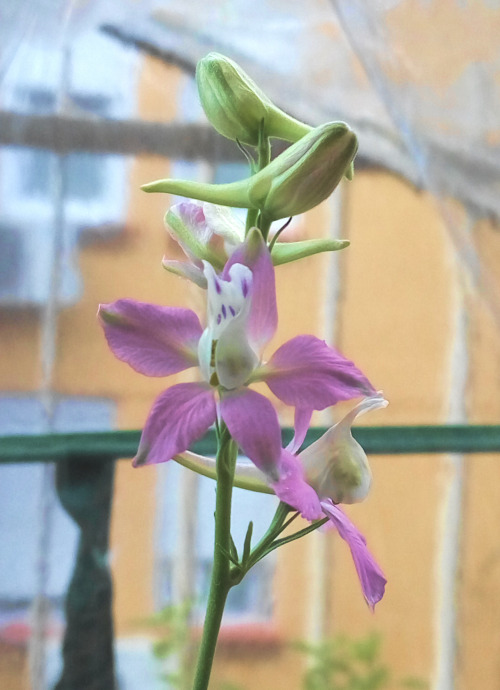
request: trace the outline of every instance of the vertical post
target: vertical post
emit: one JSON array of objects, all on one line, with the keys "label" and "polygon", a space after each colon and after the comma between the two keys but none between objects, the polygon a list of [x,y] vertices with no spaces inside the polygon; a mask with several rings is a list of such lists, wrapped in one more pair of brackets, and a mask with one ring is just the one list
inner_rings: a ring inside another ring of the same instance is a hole
[{"label": "vertical post", "polygon": [[74,690],[79,687],[88,690],[112,690],[116,687],[113,648],[112,587],[110,570],[108,565],[109,531],[113,487],[114,461],[87,460],[84,456],[60,462],[57,466],[56,485],[62,505],[80,528],[80,539],[74,570],[65,603],[66,629],[63,647],[63,671],[54,690]]},{"label": "vertical post", "polygon": [[[308,598],[308,610],[306,638],[309,642],[320,643],[331,634],[331,622],[332,618],[331,601],[332,567],[334,563],[334,545],[331,539],[332,535],[323,533],[318,530],[308,536],[310,587]],[[323,332],[322,336],[328,344],[338,346],[340,337],[340,324],[339,311],[341,296],[340,263],[342,259],[341,252],[331,252],[324,258],[327,263],[326,271],[324,307],[320,326]],[[345,238],[347,229],[344,222],[344,215],[347,191],[345,179],[339,185],[336,191],[329,199],[330,218],[328,237],[334,239]],[[329,427],[333,422],[330,411],[326,410],[321,413],[321,423]]]}]

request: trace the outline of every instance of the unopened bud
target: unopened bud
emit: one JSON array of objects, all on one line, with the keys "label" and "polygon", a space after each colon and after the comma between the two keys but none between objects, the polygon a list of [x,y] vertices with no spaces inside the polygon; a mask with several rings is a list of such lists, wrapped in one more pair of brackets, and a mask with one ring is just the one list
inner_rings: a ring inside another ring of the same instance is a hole
[{"label": "unopened bud", "polygon": [[274,159],[270,164],[249,178],[232,183],[215,185],[184,180],[160,180],[144,185],[142,189],[148,192],[166,192],[226,206],[258,209],[271,221],[300,214],[312,208],[327,198],[339,183],[354,158],[358,145],[356,136],[344,122],[335,122],[325,124],[314,129]]},{"label": "unopened bud", "polygon": [[207,203],[201,203],[188,201],[179,203],[170,208],[165,217],[165,221],[170,233],[176,240],[190,259],[201,267],[201,261],[206,260],[221,271],[229,256],[244,239],[244,229],[232,215],[228,208]]},{"label": "unopened bud", "polygon": [[230,139],[245,144],[258,146],[261,131],[264,136],[279,138],[295,142],[310,131],[311,127],[294,119],[275,106],[265,94],[237,63],[218,53],[212,52],[197,63],[196,77],[200,99],[207,118],[216,130],[222,135]]},{"label": "unopened bud", "polygon": [[268,218],[274,220],[299,214],[313,208],[329,196],[339,183],[350,165],[356,153],[358,145],[356,136],[346,124],[341,122],[333,122],[317,127],[282,153],[260,172],[250,178],[248,195],[252,206],[259,208]]},{"label": "unopened bud", "polygon": [[209,121],[218,132],[229,139],[237,140],[244,144],[257,145],[259,140],[259,132],[262,122],[266,120],[271,103],[267,97],[242,69],[234,62],[228,58],[217,53],[210,53],[197,63],[196,77],[201,104]]}]

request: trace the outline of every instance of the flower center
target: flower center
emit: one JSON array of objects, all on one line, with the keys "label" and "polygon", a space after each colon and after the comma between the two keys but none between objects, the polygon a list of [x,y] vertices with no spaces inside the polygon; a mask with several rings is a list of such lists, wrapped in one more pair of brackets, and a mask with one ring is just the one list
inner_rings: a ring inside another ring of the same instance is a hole
[{"label": "flower center", "polygon": [[213,386],[222,386],[228,389],[238,388],[247,380],[259,360],[248,341],[248,325],[251,304],[252,272],[248,267],[237,263],[230,267],[228,280],[218,276],[211,265],[204,263],[204,272],[207,279],[208,323],[199,344],[199,361],[203,376]]}]

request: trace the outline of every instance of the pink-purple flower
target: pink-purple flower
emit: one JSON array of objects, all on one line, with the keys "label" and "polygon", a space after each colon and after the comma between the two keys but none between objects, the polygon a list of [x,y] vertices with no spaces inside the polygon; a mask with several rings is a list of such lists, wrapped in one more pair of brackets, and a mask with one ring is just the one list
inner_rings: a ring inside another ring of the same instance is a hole
[{"label": "pink-purple flower", "polygon": [[207,281],[208,311],[206,328],[202,326],[196,314],[188,309],[158,306],[126,299],[99,307],[99,315],[109,346],[117,357],[147,376],[168,376],[198,365],[203,381],[172,385],[160,394],[153,405],[143,431],[135,465],[163,462],[186,450],[220,417],[243,452],[271,479],[278,481],[283,472],[280,424],[274,408],[267,398],[248,387],[252,382],[265,381],[272,392],[286,404],[296,407],[307,418],[311,410],[319,410],[343,400],[374,393],[373,387],[357,367],[323,341],[308,335],[298,336],[282,344],[266,364],[262,362],[262,351],[277,329],[277,317],[274,272],[270,255],[259,231],[254,229],[233,253],[219,275],[208,262],[204,262],[204,274]]},{"label": "pink-purple flower", "polygon": [[280,479],[271,485],[278,497],[296,509],[308,520],[316,520],[326,516],[349,546],[366,601],[372,610],[384,595],[386,578],[367,547],[365,539],[337,504],[359,502],[365,498],[371,485],[371,473],[365,452],[351,434],[351,426],[356,417],[368,411],[385,407],[387,402],[380,393],[365,398],[319,439],[297,455],[294,454],[302,444],[305,436],[305,426],[301,426],[288,448],[282,451]]},{"label": "pink-purple flower", "polygon": [[[239,461],[236,467],[235,485],[246,489],[263,492],[274,492],[281,500],[297,510],[308,522],[328,518],[328,526],[336,529],[343,540],[348,544],[366,601],[371,609],[382,599],[385,590],[386,578],[367,546],[365,538],[353,524],[337,503],[353,503],[364,499],[371,483],[371,474],[364,451],[351,435],[351,425],[356,417],[368,411],[387,406],[387,402],[380,393],[365,398],[352,409],[319,439],[297,455],[295,454],[305,438],[305,431],[296,434],[290,445],[282,451],[279,481],[270,481],[252,464]],[[176,457],[177,462],[215,479],[215,460],[188,452]]]}]

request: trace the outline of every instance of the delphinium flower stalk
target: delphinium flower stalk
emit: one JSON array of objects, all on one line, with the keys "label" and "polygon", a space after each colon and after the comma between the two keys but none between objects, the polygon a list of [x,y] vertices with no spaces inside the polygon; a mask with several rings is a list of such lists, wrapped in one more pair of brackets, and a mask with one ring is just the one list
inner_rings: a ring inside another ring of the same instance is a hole
[{"label": "delphinium flower stalk", "polygon": [[[164,258],[164,267],[206,289],[207,309],[202,322],[192,310],[122,300],[100,306],[99,315],[109,346],[116,356],[144,375],[164,377],[197,366],[199,381],[172,385],[157,397],[146,421],[134,465],[140,466],[175,460],[194,471],[216,478],[215,542],[211,584],[193,689],[207,689],[226,599],[230,589],[241,581],[251,567],[273,550],[326,524],[334,527],[349,545],[366,601],[372,609],[384,594],[385,580],[364,539],[337,504],[361,501],[369,491],[371,476],[366,456],[349,431],[355,416],[387,404],[363,373],[339,352],[311,334],[289,339],[266,361],[265,349],[276,330],[278,321],[274,266],[321,252],[341,250],[349,243],[332,239],[281,244],[268,236],[272,221],[302,213],[324,200],[345,176],[350,178],[358,140],[345,123],[329,123],[313,129],[277,109],[235,62],[213,53],[198,64],[197,78],[201,101],[210,122],[222,134],[253,149],[250,178],[221,186],[178,180],[161,180],[144,186],[145,191],[176,193],[197,200],[181,202],[167,213],[166,224],[187,255],[184,263]],[[249,490],[274,492],[281,501],[271,525],[260,542],[253,547],[251,523],[240,556],[231,538],[231,498],[235,484]],[[346,417],[310,447],[300,452],[313,411],[363,397]],[[275,396],[295,410],[295,436],[288,448],[282,448],[279,418],[270,400],[250,387],[263,380]],[[218,447],[215,461],[192,453],[189,449],[214,424]],[[271,161],[271,136],[292,142],[288,149]],[[284,538],[283,532],[299,514],[311,524]],[[229,206],[247,208],[247,222],[244,228],[231,214]],[[236,463],[239,449],[251,460],[251,466]]]}]

